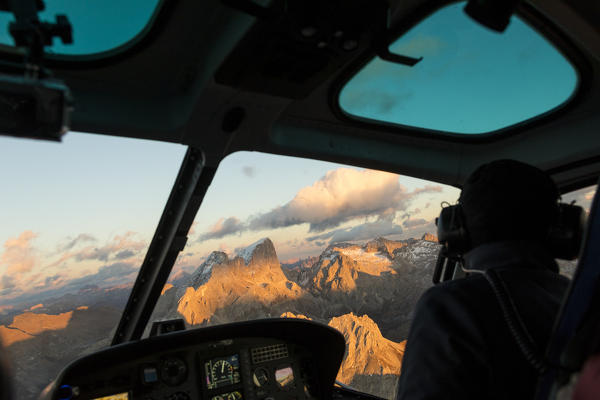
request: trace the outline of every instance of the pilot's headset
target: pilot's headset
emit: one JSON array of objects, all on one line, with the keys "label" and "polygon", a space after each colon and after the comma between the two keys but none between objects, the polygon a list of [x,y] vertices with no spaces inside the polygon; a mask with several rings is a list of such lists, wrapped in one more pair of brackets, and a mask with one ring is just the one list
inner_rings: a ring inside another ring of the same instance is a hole
[{"label": "pilot's headset", "polygon": [[[442,211],[436,220],[438,240],[443,246],[440,252],[433,278],[434,283],[460,277],[464,275],[459,268],[462,264],[462,256],[473,247],[471,238],[465,223],[465,216],[462,204],[451,205],[447,203],[442,203]],[[572,260],[578,257],[581,245],[585,224],[586,215],[583,208],[574,204],[561,203],[559,198],[556,209],[555,217],[550,226],[545,243],[554,258]]]}]

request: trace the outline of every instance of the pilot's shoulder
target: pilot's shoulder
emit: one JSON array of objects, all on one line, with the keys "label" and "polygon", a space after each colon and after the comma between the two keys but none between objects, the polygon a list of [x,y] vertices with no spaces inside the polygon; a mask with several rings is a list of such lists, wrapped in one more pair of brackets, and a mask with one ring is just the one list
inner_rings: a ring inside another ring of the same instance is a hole
[{"label": "pilot's shoulder", "polygon": [[480,275],[476,275],[465,278],[443,282],[427,289],[421,297],[418,306],[421,308],[451,307],[457,303],[470,302],[475,298],[489,297],[490,292],[485,278]]}]

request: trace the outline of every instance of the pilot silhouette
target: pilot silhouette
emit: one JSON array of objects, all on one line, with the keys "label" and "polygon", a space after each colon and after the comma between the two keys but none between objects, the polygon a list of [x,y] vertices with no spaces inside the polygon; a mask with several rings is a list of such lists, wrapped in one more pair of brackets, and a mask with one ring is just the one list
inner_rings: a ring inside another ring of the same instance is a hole
[{"label": "pilot silhouette", "polygon": [[534,395],[539,371],[531,362],[532,355],[524,352],[503,314],[502,306],[486,274],[497,276],[517,319],[521,319],[524,335],[538,354],[542,355],[551,334],[553,323],[570,280],[559,274],[547,240],[553,220],[557,217],[559,192],[551,178],[541,170],[526,164],[511,160],[500,160],[483,165],[470,175],[462,190],[457,209],[467,240],[463,254],[464,269],[472,271],[467,277],[441,283],[425,292],[418,302],[408,337],[397,394],[397,400],[436,399],[531,399]]}]

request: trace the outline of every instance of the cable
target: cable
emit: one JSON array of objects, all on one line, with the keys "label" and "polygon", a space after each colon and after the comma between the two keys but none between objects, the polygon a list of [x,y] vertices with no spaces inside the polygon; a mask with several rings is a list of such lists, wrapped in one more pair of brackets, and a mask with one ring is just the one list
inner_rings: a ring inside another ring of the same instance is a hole
[{"label": "cable", "polygon": [[483,275],[491,287],[502,311],[503,316],[514,340],[527,361],[539,374],[543,374],[547,370],[548,366],[547,362],[539,355],[534,342],[521,317],[505,283],[494,269],[490,269],[485,271],[471,269],[467,269],[461,268],[468,273],[477,273]]}]

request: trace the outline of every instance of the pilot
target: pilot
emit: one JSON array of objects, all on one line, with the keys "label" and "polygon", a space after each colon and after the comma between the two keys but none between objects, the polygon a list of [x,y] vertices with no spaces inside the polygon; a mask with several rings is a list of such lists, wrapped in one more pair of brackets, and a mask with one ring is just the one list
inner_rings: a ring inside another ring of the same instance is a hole
[{"label": "pilot", "polygon": [[[551,178],[538,168],[512,160],[500,160],[483,165],[470,175],[461,192],[458,209],[468,242],[463,257],[463,268],[472,272],[465,278],[444,282],[427,290],[418,302],[407,341],[398,388],[397,400],[438,399],[533,399],[541,365],[534,363],[543,355],[563,296],[569,283],[567,277],[561,276],[547,241],[552,222],[557,217],[559,192]],[[492,273],[497,277],[496,282],[507,295],[503,303],[514,311],[514,319],[509,323],[493,287],[488,278]],[[522,335],[515,337],[510,323],[523,327]],[[519,341],[529,341],[528,354]]]}]

